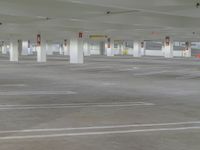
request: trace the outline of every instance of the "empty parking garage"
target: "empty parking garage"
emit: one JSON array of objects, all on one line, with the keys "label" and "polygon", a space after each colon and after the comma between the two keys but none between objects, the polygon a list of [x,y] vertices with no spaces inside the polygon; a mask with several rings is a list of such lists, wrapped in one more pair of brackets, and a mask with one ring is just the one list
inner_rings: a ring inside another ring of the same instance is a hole
[{"label": "empty parking garage", "polygon": [[116,0],[83,0],[79,1],[67,0],[0,0],[0,126],[0,150],[87,150],[91,149],[98,150],[181,150],[200,150],[200,130],[200,57],[200,23],[199,19],[200,7],[200,2],[184,0]]}]

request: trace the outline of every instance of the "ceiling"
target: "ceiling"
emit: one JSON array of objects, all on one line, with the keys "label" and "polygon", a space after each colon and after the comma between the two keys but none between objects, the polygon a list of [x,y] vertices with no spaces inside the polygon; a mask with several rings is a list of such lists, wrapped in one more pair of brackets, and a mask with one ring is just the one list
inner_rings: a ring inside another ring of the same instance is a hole
[{"label": "ceiling", "polygon": [[[54,41],[57,40],[62,40],[74,36],[79,32],[83,32],[86,37],[92,34],[104,34],[116,39],[135,39],[139,40],[162,39],[166,36],[170,36],[176,40],[188,40],[199,41],[200,37],[200,8],[195,7],[197,0],[0,0],[0,22],[4,23],[0,27],[0,40],[19,39],[27,39],[31,40],[35,39],[37,33],[41,33],[43,38]],[[106,12],[110,12],[110,14],[106,14]]]}]

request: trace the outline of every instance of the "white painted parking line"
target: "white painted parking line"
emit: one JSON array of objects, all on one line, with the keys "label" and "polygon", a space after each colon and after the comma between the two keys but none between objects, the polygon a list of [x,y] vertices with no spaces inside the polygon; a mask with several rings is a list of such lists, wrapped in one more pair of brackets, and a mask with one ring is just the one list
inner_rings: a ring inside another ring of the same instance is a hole
[{"label": "white painted parking line", "polygon": [[141,106],[152,106],[156,105],[152,103],[138,102],[121,102],[117,103],[84,103],[68,104],[49,104],[27,105],[0,105],[0,111],[7,110],[18,110],[35,109],[54,109],[71,108],[77,108],[100,107],[124,107]]},{"label": "white painted parking line", "polygon": [[110,69],[114,67],[111,66],[105,66],[101,67],[94,67],[80,68],[75,68],[69,69],[74,71],[77,70],[91,70],[104,69]]},{"label": "white painted parking line", "polygon": [[107,82],[102,82],[101,85],[108,86],[113,86],[117,85],[117,83]]},{"label": "white painted parking line", "polygon": [[163,71],[156,71],[143,73],[134,73],[135,76],[142,76],[149,75],[162,74],[170,71],[165,70]]},{"label": "white painted parking line", "polygon": [[24,133],[33,132],[31,133],[36,132],[44,132],[61,131],[65,131],[80,130],[84,130],[101,129],[116,129],[123,128],[140,127],[150,127],[167,126],[176,126],[185,125],[183,126],[190,125],[200,125],[200,121],[194,121],[192,122],[182,122],[166,123],[149,124],[140,124],[124,125],[118,125],[102,126],[96,126],[84,127],[68,128],[59,128],[43,129],[35,129],[19,130],[14,130],[4,131],[0,131],[0,134],[11,133]]},{"label": "white painted parking line", "polygon": [[73,133],[60,134],[56,134],[38,135],[33,135],[17,136],[12,136],[0,137],[0,140],[13,140],[28,139],[32,139],[49,138],[63,137],[74,136],[84,136],[99,135],[103,135],[120,134],[129,134],[133,133],[148,132],[153,132],[170,131],[176,131],[193,130],[200,130],[200,126],[193,126],[191,127],[185,127],[169,128],[165,128],[149,129],[130,130],[125,130],[109,131],[90,132]]},{"label": "white painted parking line", "polygon": [[23,84],[0,84],[0,87],[25,87],[27,85]]},{"label": "white painted parking line", "polygon": [[0,94],[0,96],[23,96],[38,95],[68,95],[77,94],[76,92],[70,91],[1,91]]},{"label": "white painted parking line", "polygon": [[92,102],[94,103],[89,102],[88,104],[88,102],[78,103],[64,103],[60,104],[62,103],[56,104],[36,104],[20,105],[8,105],[6,104],[0,105],[0,107],[21,107],[36,106],[64,106],[62,105],[66,106],[67,104],[67,106],[82,105],[110,105],[125,104],[140,104],[153,105],[153,103],[151,103],[138,101],[136,102],[103,102],[105,103],[101,102],[103,103],[97,102]]},{"label": "white painted parking line", "polygon": [[192,79],[199,78],[200,76],[199,72],[198,74],[193,74],[195,73],[191,74],[186,74],[179,77],[176,77],[176,79],[183,79],[181,80],[188,79]]},{"label": "white painted parking line", "polygon": [[131,68],[119,69],[119,71],[134,71],[140,69],[140,67],[135,67]]}]

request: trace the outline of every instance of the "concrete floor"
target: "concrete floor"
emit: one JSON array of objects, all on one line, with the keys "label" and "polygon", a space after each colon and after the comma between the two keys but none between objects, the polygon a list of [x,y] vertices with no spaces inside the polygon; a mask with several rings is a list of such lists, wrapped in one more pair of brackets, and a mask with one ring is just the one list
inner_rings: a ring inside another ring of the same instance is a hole
[{"label": "concrete floor", "polygon": [[85,64],[81,65],[70,65],[66,58],[62,56],[54,56],[48,57],[48,62],[44,64],[38,64],[33,56],[21,57],[19,64],[9,62],[7,56],[0,56],[0,150],[124,150],[200,150],[200,60],[195,58],[185,59],[178,58],[170,59],[155,57],[135,58],[123,56],[124,57],[117,56],[112,58],[106,57],[94,56],[85,58]]}]

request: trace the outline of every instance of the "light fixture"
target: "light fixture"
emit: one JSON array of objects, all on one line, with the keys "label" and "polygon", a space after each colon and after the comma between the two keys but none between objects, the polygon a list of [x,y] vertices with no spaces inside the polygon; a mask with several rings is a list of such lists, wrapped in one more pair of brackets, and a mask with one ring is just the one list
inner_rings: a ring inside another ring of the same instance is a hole
[{"label": "light fixture", "polygon": [[200,7],[200,1],[198,0],[197,1],[195,5],[197,9],[198,8]]}]

